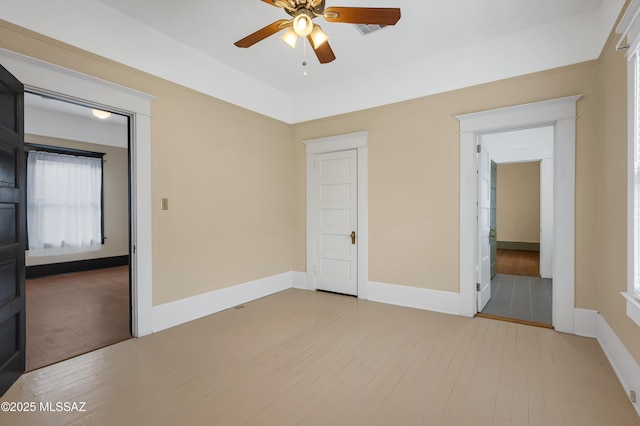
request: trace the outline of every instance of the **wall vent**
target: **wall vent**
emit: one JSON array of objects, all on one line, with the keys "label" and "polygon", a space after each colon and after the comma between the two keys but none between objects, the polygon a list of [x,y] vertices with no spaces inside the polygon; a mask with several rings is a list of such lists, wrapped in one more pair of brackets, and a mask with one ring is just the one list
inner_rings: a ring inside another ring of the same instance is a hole
[{"label": "wall vent", "polygon": [[387,25],[371,24],[354,24],[354,25],[362,35],[367,35],[376,31],[380,30],[386,26]]}]

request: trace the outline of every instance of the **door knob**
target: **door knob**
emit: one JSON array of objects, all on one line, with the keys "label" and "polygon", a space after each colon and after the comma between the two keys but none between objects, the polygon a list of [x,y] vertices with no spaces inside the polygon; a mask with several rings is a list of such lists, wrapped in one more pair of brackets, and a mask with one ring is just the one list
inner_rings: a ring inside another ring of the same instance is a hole
[{"label": "door knob", "polygon": [[351,243],[354,244],[356,243],[356,232],[354,231],[352,231],[350,235],[351,239]]}]

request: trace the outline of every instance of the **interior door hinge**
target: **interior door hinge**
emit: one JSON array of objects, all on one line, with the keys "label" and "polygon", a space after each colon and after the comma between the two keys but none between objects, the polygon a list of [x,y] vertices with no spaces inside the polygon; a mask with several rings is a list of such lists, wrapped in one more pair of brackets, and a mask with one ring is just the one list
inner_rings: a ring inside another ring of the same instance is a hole
[{"label": "interior door hinge", "polygon": [[133,244],[132,249],[133,254],[136,254],[136,245],[134,245]]},{"label": "interior door hinge", "polygon": [[482,284],[478,283],[476,285],[476,291],[480,291],[481,289],[481,285]]},{"label": "interior door hinge", "polygon": [[481,148],[481,144],[477,144],[479,145],[476,145],[477,153],[481,153],[482,149]]}]

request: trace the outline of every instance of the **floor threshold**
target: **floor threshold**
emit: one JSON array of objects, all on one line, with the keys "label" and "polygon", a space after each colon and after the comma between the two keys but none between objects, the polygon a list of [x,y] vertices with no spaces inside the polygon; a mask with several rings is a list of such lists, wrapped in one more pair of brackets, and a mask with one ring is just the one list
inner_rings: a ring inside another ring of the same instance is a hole
[{"label": "floor threshold", "polygon": [[551,324],[542,323],[533,321],[524,320],[515,318],[506,317],[478,312],[475,316],[477,317],[509,322],[526,325],[550,329],[555,329]]}]

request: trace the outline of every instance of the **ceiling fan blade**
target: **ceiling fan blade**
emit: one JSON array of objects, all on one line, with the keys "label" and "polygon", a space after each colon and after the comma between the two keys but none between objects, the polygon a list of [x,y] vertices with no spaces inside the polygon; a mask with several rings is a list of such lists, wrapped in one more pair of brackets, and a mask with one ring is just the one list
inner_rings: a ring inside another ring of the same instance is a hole
[{"label": "ceiling fan blade", "polygon": [[[325,64],[331,62],[336,59],[335,55],[333,51],[328,42],[324,42],[320,47],[313,49],[318,59],[321,64]],[[313,41],[311,37],[307,36],[309,42],[313,47]]]},{"label": "ceiling fan blade", "polygon": [[260,41],[276,33],[290,25],[290,20],[279,20],[257,31],[238,41],[234,43],[238,47],[247,48]]},{"label": "ceiling fan blade", "polygon": [[367,24],[394,25],[400,18],[401,14],[399,8],[370,8],[348,7],[329,7],[324,10],[324,17],[327,22],[335,22],[359,24]]},{"label": "ceiling fan blade", "polygon": [[284,0],[261,0],[264,2],[277,7],[282,8],[286,8],[288,9],[293,7],[291,5],[288,1]]}]

